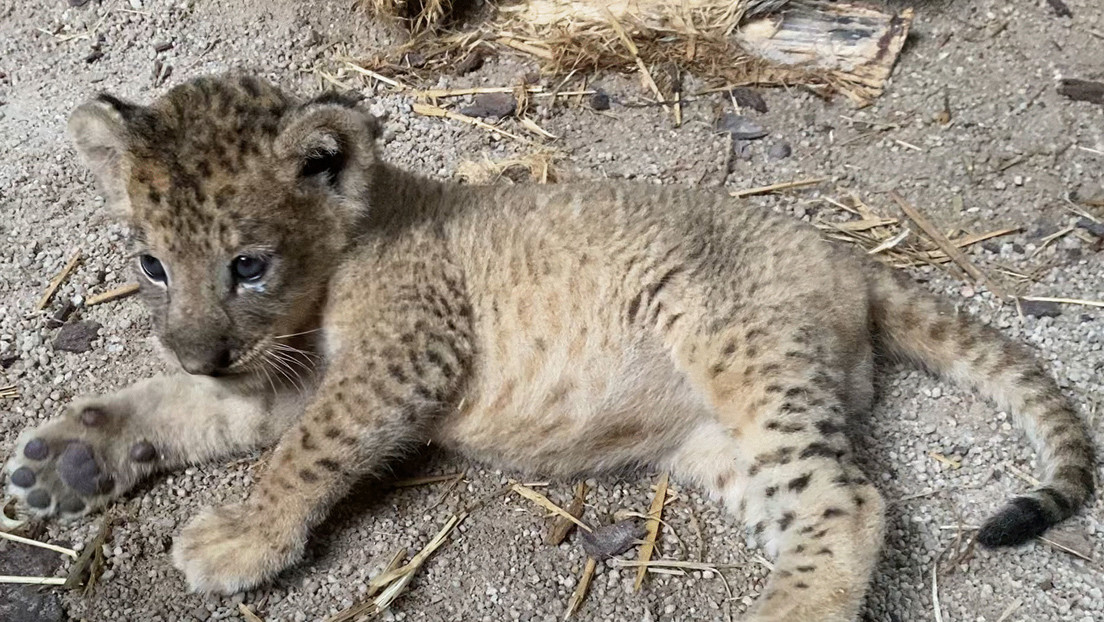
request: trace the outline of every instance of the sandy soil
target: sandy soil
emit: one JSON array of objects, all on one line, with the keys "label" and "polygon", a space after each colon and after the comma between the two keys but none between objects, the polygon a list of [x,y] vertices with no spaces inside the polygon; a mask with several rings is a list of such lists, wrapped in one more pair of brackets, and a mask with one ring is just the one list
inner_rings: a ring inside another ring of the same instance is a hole
[{"label": "sandy soil", "polygon": [[[721,172],[730,141],[712,130],[717,112],[732,109],[722,95],[687,104],[685,125],[676,130],[660,109],[624,107],[647,96],[632,77],[597,76],[615,104],[604,114],[579,105],[547,107],[539,118],[568,156],[562,165],[573,177],[635,178],[647,183],[724,183],[735,189],[812,176],[830,178],[821,188],[752,199],[807,219],[841,217],[822,197],[839,198],[853,191],[883,216],[900,216],[885,193],[895,188],[944,227],[979,233],[1013,225],[1022,231],[972,248],[971,257],[990,273],[1008,267],[1037,278],[1008,286],[1023,294],[1104,300],[1104,252],[1084,228],[1048,239],[1078,222],[1065,197],[1099,194],[1104,180],[1104,106],[1068,101],[1054,90],[1058,77],[1104,78],[1104,6],[1096,0],[1067,0],[1074,17],[1056,17],[1048,2],[918,2],[917,25],[884,98],[859,112],[842,100],[825,102],[799,89],[765,92],[770,112],[755,116],[772,134],[751,144],[726,179]],[[245,66],[304,94],[319,89],[316,69],[338,72],[340,55],[367,55],[397,39],[344,0],[215,0],[108,0],[70,9],[63,0],[0,0],[0,361],[0,386],[16,385],[19,396],[0,399],[0,457],[8,453],[19,430],[55,415],[74,395],[115,390],[160,368],[151,348],[149,322],[134,298],[84,309],[87,296],[127,282],[123,228],[107,215],[63,134],[66,114],[99,89],[144,101],[198,74]],[[1094,561],[1038,543],[1014,550],[948,556],[964,526],[976,525],[1010,495],[1027,487],[1020,474],[1033,472],[1033,453],[993,406],[916,371],[887,366],[878,403],[859,443],[866,465],[891,501],[888,541],[867,608],[867,620],[902,622],[935,619],[932,573],[938,559],[937,590],[943,621],[1090,621],[1104,619],[1104,504],[1100,501],[1052,535]],[[204,466],[152,481],[115,506],[124,519],[106,548],[106,572],[92,595],[0,587],[0,616],[10,620],[238,620],[237,603],[246,602],[266,620],[316,620],[351,605],[397,547],[420,548],[455,509],[516,475],[429,451],[405,469],[412,475],[468,471],[464,483],[449,495],[441,485],[393,490],[366,487],[318,531],[305,562],[270,587],[222,599],[188,595],[166,552],[174,534],[198,508],[245,496],[256,457],[227,466]],[[429,563],[385,618],[397,620],[559,620],[585,560],[577,545],[545,546],[543,513],[515,496],[477,510]],[[722,571],[650,576],[642,593],[632,593],[632,574],[610,562],[601,564],[580,620],[722,620],[739,614],[761,589],[767,570],[743,544],[742,528],[694,489],[676,485],[678,499],[667,508],[660,552],[667,557],[737,565]],[[913,273],[963,308],[1033,346],[1089,418],[1098,444],[1104,447],[1104,427],[1098,404],[1104,394],[1104,310],[1063,304],[1057,317],[1022,316],[984,291],[931,268]],[[372,95],[372,108],[388,115],[386,153],[395,161],[429,175],[451,177],[460,161],[513,156],[520,146],[474,128],[415,116],[407,98],[348,76],[346,82]],[[85,258],[49,308],[76,301],[78,317],[103,325],[90,350],[80,354],[55,350],[56,330],[33,308],[49,281],[78,246]],[[586,520],[605,523],[619,509],[645,511],[656,473],[593,480]],[[514,85],[535,67],[524,58],[500,57],[468,76],[443,78],[440,85]],[[62,556],[30,554],[0,541],[0,574],[65,574],[69,564]],[[83,547],[97,531],[99,516],[71,525],[45,525],[34,532],[42,539]],[[573,483],[553,481],[545,490],[554,501],[567,503]],[[934,122],[946,98],[953,116],[949,125]],[[771,158],[783,142],[793,148],[790,158]],[[933,451],[961,464],[955,469],[931,457]]]}]

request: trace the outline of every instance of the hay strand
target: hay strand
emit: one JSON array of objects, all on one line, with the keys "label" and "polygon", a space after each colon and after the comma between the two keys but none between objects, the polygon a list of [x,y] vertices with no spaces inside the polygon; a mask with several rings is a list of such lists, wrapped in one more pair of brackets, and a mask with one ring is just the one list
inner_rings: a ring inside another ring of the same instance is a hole
[{"label": "hay strand", "polygon": [[4,531],[0,531],[0,538],[23,544],[57,552],[68,556],[74,559],[78,559],[78,554],[75,550],[68,548],[50,544],[12,534]]},{"label": "hay strand", "polygon": [[565,621],[579,611],[588,591],[597,567],[597,559],[588,556],[585,565],[579,581],[569,601],[567,609],[564,616]]},{"label": "hay strand", "polygon": [[40,311],[44,309],[53,297],[60,286],[65,281],[75,268],[81,259],[81,249],[77,248],[72,254],[70,258],[63,268],[51,281],[40,299],[36,305],[36,310]]},{"label": "hay strand", "polygon": [[514,483],[509,486],[512,491],[557,515],[573,523],[587,532],[591,532],[592,528],[538,492],[520,483]]},{"label": "hay strand", "polygon": [[85,306],[92,306],[131,296],[140,290],[140,286],[136,283],[132,283],[115,288],[103,293],[91,296],[85,302]]},{"label": "hay strand", "polygon": [[996,298],[1003,299],[1007,298],[1003,289],[993,278],[988,276],[969,260],[965,254],[953,243],[925,216],[895,191],[890,191],[889,195],[899,206],[906,215],[921,228],[924,232],[944,253],[978,283],[987,286]]},{"label": "hay strand", "polygon": [[[647,534],[639,552],[638,561],[645,563],[649,562],[653,553],[659,529],[662,511],[665,504],[669,479],[669,474],[664,472],[660,477],[656,487],[656,492],[649,510],[649,518],[646,525]],[[638,570],[634,584],[634,591],[640,591],[648,567],[642,565]]]}]

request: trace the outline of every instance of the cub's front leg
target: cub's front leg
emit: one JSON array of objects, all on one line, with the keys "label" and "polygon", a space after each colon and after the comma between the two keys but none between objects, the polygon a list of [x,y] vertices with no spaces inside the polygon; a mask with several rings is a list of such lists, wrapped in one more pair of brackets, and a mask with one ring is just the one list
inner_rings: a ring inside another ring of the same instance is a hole
[{"label": "cub's front leg", "polygon": [[[325,323],[328,366],[318,391],[299,423],[283,435],[262,478],[246,502],[203,512],[186,526],[174,544],[173,559],[194,591],[232,593],[255,587],[301,559],[310,529],[319,524],[358,478],[379,474],[388,462],[425,439],[436,415],[457,404],[472,360],[471,313],[459,277],[424,251],[411,252],[405,256],[427,258],[360,268],[338,281],[331,291]],[[376,283],[362,274],[385,275]]]},{"label": "cub's front leg", "polygon": [[301,412],[297,397],[279,393],[254,391],[248,383],[238,380],[185,375],[167,375],[144,380],[114,394],[76,400],[62,416],[22,433],[6,466],[8,494],[17,499],[34,516],[76,517],[98,508],[132,488],[140,480],[155,472],[241,453],[249,449],[273,444]]}]

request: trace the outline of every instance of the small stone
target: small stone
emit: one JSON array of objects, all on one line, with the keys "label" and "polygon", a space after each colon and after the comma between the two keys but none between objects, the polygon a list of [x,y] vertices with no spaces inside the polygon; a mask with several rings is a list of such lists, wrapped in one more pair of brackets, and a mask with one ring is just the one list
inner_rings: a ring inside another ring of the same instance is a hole
[{"label": "small stone", "polygon": [[749,87],[737,87],[730,90],[730,95],[737,105],[744,108],[749,108],[761,113],[769,112],[766,102],[758,91]]},{"label": "small stone", "polygon": [[60,329],[54,341],[54,350],[82,353],[91,349],[91,344],[97,337],[101,326],[98,322],[88,320],[67,324]]},{"label": "small stone", "polygon": [[732,146],[734,158],[742,160],[751,160],[751,142],[746,140],[734,139]]},{"label": "small stone", "polygon": [[784,159],[792,155],[792,147],[787,143],[781,142],[773,145],[771,147],[768,151],[768,156],[772,159]]},{"label": "small stone", "polygon": [[460,113],[473,117],[499,119],[512,115],[516,109],[516,100],[512,93],[486,93],[477,95],[473,98],[473,104],[462,109]]},{"label": "small stone", "polygon": [[754,140],[762,138],[770,134],[764,127],[748,117],[731,113],[724,113],[716,122],[715,127],[717,131],[729,133],[734,139],[741,140]]},{"label": "small stone", "polygon": [[1056,317],[1061,315],[1061,306],[1057,303],[1048,301],[1020,300],[1019,305],[1020,309],[1025,315],[1035,317]]},{"label": "small stone", "polygon": [[53,329],[59,328],[64,325],[75,310],[75,306],[71,300],[66,300],[58,310],[46,322],[46,327]]},{"label": "small stone", "polygon": [[485,57],[482,52],[477,51],[469,54],[455,66],[454,70],[457,75],[463,75],[479,69],[484,63]]},{"label": "small stone", "polygon": [[172,41],[161,41],[153,44],[153,48],[156,53],[161,53],[172,49],[173,45]]},{"label": "small stone", "polygon": [[592,94],[589,99],[589,103],[592,109],[602,111],[610,109],[611,101],[609,95],[599,89],[598,91]]}]

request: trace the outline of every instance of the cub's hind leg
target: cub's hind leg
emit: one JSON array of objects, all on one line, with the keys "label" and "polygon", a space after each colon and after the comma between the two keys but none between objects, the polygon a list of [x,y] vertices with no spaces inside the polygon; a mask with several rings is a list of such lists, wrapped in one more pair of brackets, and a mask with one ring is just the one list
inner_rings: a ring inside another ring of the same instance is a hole
[{"label": "cub's hind leg", "polygon": [[[686,361],[692,380],[705,392],[716,418],[700,427],[667,459],[671,470],[697,482],[723,499],[729,509],[741,515],[754,537],[776,560],[774,571],[748,619],[755,622],[849,622],[856,620],[880,551],[884,525],[884,508],[880,495],[854,464],[845,430],[845,409],[839,392],[849,375],[837,369],[840,362],[805,340],[775,340],[752,330],[738,338],[721,340],[721,347],[707,346],[697,348],[697,364]],[[763,354],[747,357],[747,348],[762,348]],[[748,346],[759,338],[765,343]]]}]

